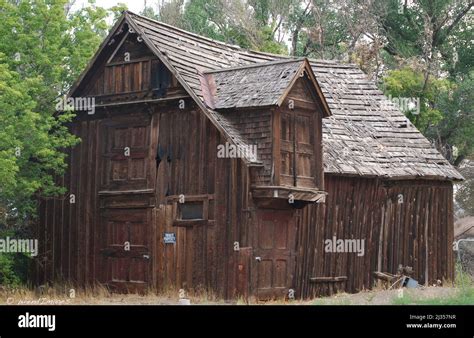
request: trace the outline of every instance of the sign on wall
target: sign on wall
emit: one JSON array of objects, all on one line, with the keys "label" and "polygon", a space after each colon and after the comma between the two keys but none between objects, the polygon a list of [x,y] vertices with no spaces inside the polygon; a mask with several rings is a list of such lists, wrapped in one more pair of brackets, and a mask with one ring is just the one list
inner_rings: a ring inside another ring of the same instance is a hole
[{"label": "sign on wall", "polygon": [[176,235],[175,233],[165,232],[163,236],[163,240],[165,244],[175,244],[176,242]]}]

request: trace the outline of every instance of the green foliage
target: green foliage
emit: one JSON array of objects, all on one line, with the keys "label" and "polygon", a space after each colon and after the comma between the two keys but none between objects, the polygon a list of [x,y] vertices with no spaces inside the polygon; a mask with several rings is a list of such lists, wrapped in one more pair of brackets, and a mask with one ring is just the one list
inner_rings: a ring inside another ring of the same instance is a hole
[{"label": "green foliage", "polygon": [[78,77],[104,37],[108,28],[105,20],[108,13],[104,9],[91,5],[72,14],[67,13],[67,0],[49,1],[45,0],[31,1],[14,1],[0,0],[0,20],[2,24],[0,28],[0,149],[0,206],[2,212],[2,222],[22,224],[35,215],[36,205],[35,199],[37,195],[50,196],[63,193],[65,189],[55,186],[54,177],[62,174],[66,167],[63,150],[76,144],[78,140],[69,133],[65,125],[74,116],[70,113],[56,114],[55,109],[56,99],[66,93],[72,83]]},{"label": "green foliage", "polygon": [[420,99],[419,115],[416,109],[411,110],[405,113],[421,132],[426,132],[429,127],[436,126],[443,118],[443,113],[435,108],[435,101],[440,93],[444,93],[449,85],[445,80],[439,80],[433,79],[426,90],[424,87],[424,77],[422,73],[413,70],[408,67],[403,69],[389,71],[388,76],[383,79],[383,87],[386,95],[396,98],[401,98]]},{"label": "green foliage", "polygon": [[471,157],[466,157],[466,161],[463,162],[460,166],[460,172],[466,180],[457,185],[457,190],[455,195],[455,199],[458,207],[461,207],[458,211],[458,216],[462,217],[470,215],[473,216],[474,214],[474,155],[469,156]]},{"label": "green foliage", "polygon": [[227,37],[226,38],[227,28],[221,23],[223,15],[222,8],[219,3],[219,1],[214,0],[210,1],[202,0],[193,0],[186,3],[183,17],[185,29],[187,29],[198,34],[203,35],[215,40],[226,41]]},{"label": "green foliage", "polygon": [[259,33],[260,40],[262,41],[261,45],[258,48],[259,51],[271,53],[276,54],[285,54],[289,53],[285,45],[274,40],[272,33],[272,28],[267,26],[268,27],[263,27]]},{"label": "green foliage", "polygon": [[407,115],[417,128],[436,144],[438,148],[453,164],[474,152],[474,126],[473,81],[472,76],[468,76],[463,80],[457,83],[448,79],[440,79],[430,78],[425,87],[424,75],[420,72],[407,67],[402,69],[390,71],[384,79],[382,84],[385,94],[395,98],[399,97],[420,98],[420,114],[416,115],[409,111]]},{"label": "green foliage", "polygon": [[[31,258],[25,254],[21,253],[0,253],[0,285],[4,287],[16,288],[27,283],[28,268]],[[15,237],[15,233],[11,230],[0,230],[0,238]]]},{"label": "green foliage", "polygon": [[20,285],[21,281],[19,277],[15,274],[14,268],[15,264],[13,254],[6,254],[0,253],[0,285],[10,287],[16,287]]},{"label": "green foliage", "polygon": [[282,42],[275,39],[275,30],[277,23],[272,18],[271,9],[289,3],[296,1],[288,0],[278,2],[268,0],[243,2],[237,1],[230,2],[222,0],[193,0],[184,2],[183,0],[171,0],[161,4],[156,12],[150,7],[145,8],[141,14],[168,24],[220,41],[256,50],[274,53],[287,53],[287,48]]},{"label": "green foliage", "polygon": [[37,104],[29,93],[36,90],[42,84],[36,79],[28,79],[22,80],[16,72],[10,71],[4,61],[4,57],[0,54],[0,111],[2,112],[0,120],[0,175],[1,179],[0,184],[0,201],[2,205],[10,206],[10,216],[24,218],[35,212],[35,203],[31,198],[37,191],[49,196],[62,191],[54,185],[53,176],[62,173],[65,168],[64,160],[65,156],[59,149],[71,146],[75,143],[75,139],[69,135],[62,122],[71,116],[63,115],[60,119],[35,112]]},{"label": "green foliage", "polygon": [[289,27],[294,28],[298,22],[303,22],[302,29],[300,33],[295,53],[296,56],[304,56],[322,59],[342,59],[348,51],[348,47],[350,38],[348,23],[341,19],[340,4],[326,0],[313,0],[314,9],[312,15],[303,18],[303,8],[297,6],[290,18]]},{"label": "green foliage", "polygon": [[465,76],[461,81],[455,82],[451,82],[447,90],[438,90],[438,96],[434,97],[437,110],[441,111],[444,119],[434,128],[429,129],[426,134],[430,138],[439,140],[440,145],[444,145],[447,158],[456,165],[459,165],[461,161],[474,153],[474,71],[469,75]]}]

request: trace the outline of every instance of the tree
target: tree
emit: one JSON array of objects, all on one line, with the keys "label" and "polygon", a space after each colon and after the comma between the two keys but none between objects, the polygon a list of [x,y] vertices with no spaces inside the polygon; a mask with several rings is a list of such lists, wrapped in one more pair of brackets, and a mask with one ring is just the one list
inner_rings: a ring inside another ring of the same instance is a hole
[{"label": "tree", "polygon": [[[440,76],[440,70],[446,66],[459,61],[459,55],[463,61],[459,64],[472,63],[467,60],[471,54],[467,51],[472,49],[472,18],[468,15],[474,5],[474,0],[425,0],[411,1],[405,0],[403,3],[397,0],[391,0],[388,4],[388,10],[384,11],[379,22],[388,42],[384,48],[390,55],[403,58],[420,57],[424,64],[424,88],[426,88],[431,75],[436,77]],[[379,2],[379,6],[387,6],[385,2]],[[467,69],[462,67],[459,67],[466,73]],[[465,44],[460,44],[464,40]]]},{"label": "tree", "polygon": [[433,142],[439,151],[454,165],[459,165],[463,159],[474,152],[474,123],[473,84],[472,77],[467,77],[461,82],[457,83],[448,79],[442,79],[430,78],[427,85],[422,71],[407,67],[402,69],[390,71],[388,76],[384,77],[382,87],[387,95],[396,98],[404,98],[419,99],[420,104],[419,111],[406,111],[407,116],[424,135]]},{"label": "tree", "polygon": [[69,13],[71,3],[61,0],[53,2],[44,0],[32,1],[14,1],[0,0],[0,20],[2,24],[0,28],[0,154],[0,206],[3,218],[0,222],[20,226],[28,223],[35,214],[37,196],[55,196],[65,191],[55,184],[55,177],[62,174],[66,166],[66,157],[63,150],[76,144],[78,140],[68,132],[66,125],[73,115],[67,112],[59,114],[55,110],[56,99],[65,94],[83,69],[101,42],[108,27],[105,20],[109,12],[92,4],[74,13]]},{"label": "tree", "polygon": [[455,195],[455,198],[457,206],[461,210],[457,210],[457,214],[462,217],[469,216],[474,216],[474,155],[462,162],[458,169],[465,179],[465,181],[457,185],[457,191]]}]

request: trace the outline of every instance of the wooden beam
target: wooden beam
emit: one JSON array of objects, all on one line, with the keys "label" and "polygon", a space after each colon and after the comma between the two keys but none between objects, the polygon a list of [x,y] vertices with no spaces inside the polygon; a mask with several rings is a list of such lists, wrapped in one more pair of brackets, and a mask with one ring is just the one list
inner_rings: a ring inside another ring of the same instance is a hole
[{"label": "wooden beam", "polygon": [[109,107],[120,106],[136,104],[149,103],[158,103],[176,100],[183,99],[188,99],[191,97],[187,96],[178,96],[174,97],[170,97],[157,99],[147,100],[134,101],[118,102],[103,104],[96,105],[95,108],[100,108]]},{"label": "wooden beam", "polygon": [[281,161],[281,151],[280,147],[281,131],[281,113],[280,109],[275,109],[272,113],[272,136],[273,150],[272,148],[273,156],[273,161],[272,159],[273,169],[272,184],[276,185],[280,185]]},{"label": "wooden beam", "polygon": [[334,277],[314,277],[310,278],[310,280],[312,283],[316,283],[333,282],[343,282],[347,280],[349,278],[346,276],[336,276]]}]

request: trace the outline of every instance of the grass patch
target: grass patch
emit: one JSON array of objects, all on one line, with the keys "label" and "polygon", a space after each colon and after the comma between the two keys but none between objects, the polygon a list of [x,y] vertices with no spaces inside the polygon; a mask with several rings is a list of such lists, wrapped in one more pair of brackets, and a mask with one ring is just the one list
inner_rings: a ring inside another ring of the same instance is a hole
[{"label": "grass patch", "polygon": [[436,297],[425,299],[418,299],[413,295],[407,294],[405,293],[403,297],[399,298],[395,298],[392,302],[393,305],[474,305],[474,287],[470,286],[470,287],[456,291],[453,295],[444,297]]},{"label": "grass patch", "polygon": [[474,305],[474,283],[470,275],[466,273],[462,273],[462,267],[458,262],[456,265],[456,270],[455,285],[458,289],[455,293],[449,296],[419,299],[413,294],[404,293],[403,297],[395,298],[391,303],[395,305]]}]

